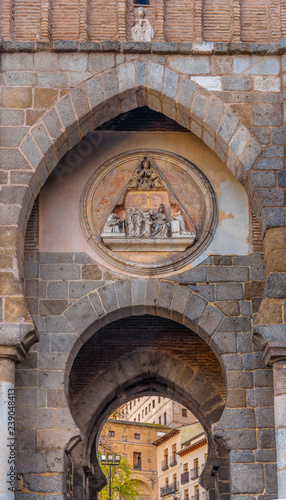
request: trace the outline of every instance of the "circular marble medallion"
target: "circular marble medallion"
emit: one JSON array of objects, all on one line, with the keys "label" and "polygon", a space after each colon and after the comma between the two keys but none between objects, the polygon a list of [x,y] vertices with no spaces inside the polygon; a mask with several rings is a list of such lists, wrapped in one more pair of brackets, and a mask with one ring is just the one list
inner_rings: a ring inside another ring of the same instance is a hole
[{"label": "circular marble medallion", "polygon": [[108,262],[119,269],[133,274],[148,275],[157,275],[175,272],[183,268],[200,254],[211,241],[217,224],[217,204],[215,194],[207,178],[194,164],[180,156],[166,151],[145,149],[129,151],[112,158],[100,166],[90,178],[81,197],[80,208],[81,222],[86,239],[95,251]]}]

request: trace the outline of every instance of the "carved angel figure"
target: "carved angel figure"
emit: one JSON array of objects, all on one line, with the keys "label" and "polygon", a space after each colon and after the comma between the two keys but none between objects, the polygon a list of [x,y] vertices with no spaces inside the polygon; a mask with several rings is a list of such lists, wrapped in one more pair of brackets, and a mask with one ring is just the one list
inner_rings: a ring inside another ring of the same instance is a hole
[{"label": "carved angel figure", "polygon": [[132,38],[134,41],[143,42],[151,42],[154,35],[154,32],[149,20],[146,18],[146,14],[144,8],[141,7],[136,10],[135,19],[135,25],[132,27],[131,32]]}]

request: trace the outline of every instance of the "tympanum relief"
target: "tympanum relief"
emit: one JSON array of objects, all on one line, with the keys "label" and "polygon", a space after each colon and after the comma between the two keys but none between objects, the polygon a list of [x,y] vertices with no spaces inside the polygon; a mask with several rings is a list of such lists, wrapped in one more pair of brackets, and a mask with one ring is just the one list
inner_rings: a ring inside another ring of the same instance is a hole
[{"label": "tympanum relief", "polygon": [[155,150],[128,151],[108,161],[97,170],[90,179],[83,194],[81,202],[82,224],[88,241],[105,259],[121,269],[143,274],[158,274],[181,268],[202,250],[212,237],[216,221],[216,202],[214,193],[208,181],[199,169],[188,161],[172,153]]},{"label": "tympanum relief", "polygon": [[[175,198],[167,184],[159,173],[153,161],[146,154],[132,174],[127,185],[124,200],[123,210],[124,218],[113,212],[108,216],[101,235],[103,241],[109,248],[119,251],[136,251],[140,250],[151,251],[184,251],[194,243],[196,235],[194,225],[187,215],[183,215],[181,206]],[[155,209],[157,192],[159,192],[161,203]],[[186,223],[187,219],[191,230],[187,230]],[[115,211],[119,212],[122,207],[116,206]]]}]

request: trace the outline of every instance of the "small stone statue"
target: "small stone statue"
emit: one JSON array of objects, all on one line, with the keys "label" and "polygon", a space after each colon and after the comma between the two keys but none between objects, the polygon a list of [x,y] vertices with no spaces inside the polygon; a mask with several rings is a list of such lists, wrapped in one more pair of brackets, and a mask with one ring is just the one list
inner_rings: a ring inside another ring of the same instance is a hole
[{"label": "small stone statue", "polygon": [[144,215],[140,209],[132,208],[127,210],[126,222],[127,226],[127,236],[131,236],[138,237],[142,236],[144,219]]},{"label": "small stone statue", "polygon": [[172,231],[172,235],[177,235],[192,236],[195,234],[188,231],[187,231],[184,217],[180,209],[175,216],[172,213],[172,219],[173,219],[171,223]]},{"label": "small stone statue", "polygon": [[152,235],[152,237],[157,238],[167,238],[168,236],[169,231],[170,227],[170,224],[167,217],[165,212],[165,208],[163,203],[161,203],[158,210],[157,215],[153,216],[154,224],[154,229]]},{"label": "small stone statue", "polygon": [[140,189],[144,190],[159,189],[164,187],[159,175],[153,167],[150,161],[146,155],[137,168],[133,173],[129,182],[128,187],[130,189]]},{"label": "small stone statue", "polygon": [[112,233],[123,234],[124,232],[124,219],[120,219],[120,218],[117,214],[113,213],[111,213],[108,217],[106,222],[103,228],[103,233]]},{"label": "small stone statue", "polygon": [[153,220],[153,211],[150,209],[145,212],[144,213],[144,217],[145,223],[144,225],[143,236],[147,237],[151,237],[154,223]]},{"label": "small stone statue", "polygon": [[143,7],[139,7],[136,11],[135,16],[135,24],[132,28],[131,30],[132,40],[139,42],[151,42],[154,35],[154,32],[149,20],[146,17],[146,13],[144,8]]}]

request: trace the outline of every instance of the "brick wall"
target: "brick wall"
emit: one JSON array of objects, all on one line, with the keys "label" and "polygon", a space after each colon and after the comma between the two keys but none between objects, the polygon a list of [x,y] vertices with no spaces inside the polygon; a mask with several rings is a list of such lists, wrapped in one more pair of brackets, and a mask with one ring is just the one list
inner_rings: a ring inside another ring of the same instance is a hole
[{"label": "brick wall", "polygon": [[[163,41],[160,24],[165,18],[163,30],[166,41],[176,41],[189,42],[195,40],[233,41],[260,42],[276,42],[284,36],[286,29],[286,18],[284,14],[285,7],[283,2],[276,0],[218,0],[167,1],[162,4],[162,0],[151,0],[147,10],[149,19],[155,31],[155,40]],[[88,39],[97,41],[110,39],[115,40],[119,37],[123,39],[131,39],[131,27],[134,22],[134,0],[109,0],[105,1],[85,0],[71,0],[67,1],[59,0],[39,0],[28,3],[23,0],[15,0],[12,7],[12,2],[4,0],[1,15],[1,32],[5,39],[30,40]]]}]

